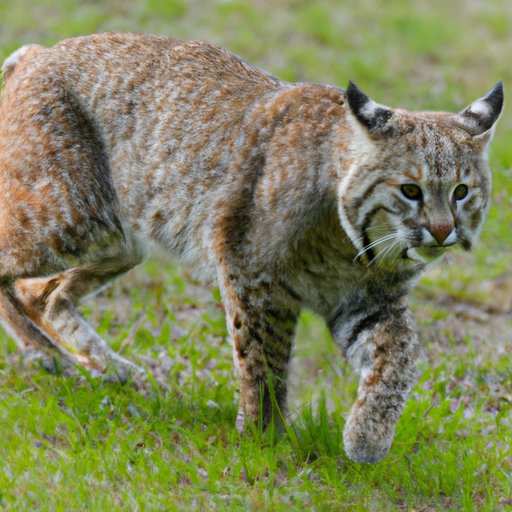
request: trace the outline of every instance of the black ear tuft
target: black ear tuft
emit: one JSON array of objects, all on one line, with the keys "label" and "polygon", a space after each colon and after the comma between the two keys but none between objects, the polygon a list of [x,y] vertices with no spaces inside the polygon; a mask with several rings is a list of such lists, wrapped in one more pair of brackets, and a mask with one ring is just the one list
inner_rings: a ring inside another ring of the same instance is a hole
[{"label": "black ear tuft", "polygon": [[360,90],[354,82],[350,81],[346,90],[346,94],[351,110],[356,116],[362,109],[370,100],[368,96]]},{"label": "black ear tuft", "polygon": [[373,132],[384,132],[388,133],[389,129],[386,125],[393,114],[393,111],[387,107],[378,104],[358,88],[354,82],[350,81],[346,90],[346,95],[349,106],[352,112],[359,121],[368,129]]},{"label": "black ear tuft", "polygon": [[474,136],[481,135],[493,127],[497,120],[502,110],[504,101],[503,86],[501,81],[485,95],[474,102],[467,107],[460,113],[456,117],[456,124],[465,130],[470,134]]},{"label": "black ear tuft", "polygon": [[500,114],[503,106],[504,100],[503,86],[503,82],[500,80],[493,89],[486,94],[482,99],[486,101],[491,105],[495,114],[498,115]]}]

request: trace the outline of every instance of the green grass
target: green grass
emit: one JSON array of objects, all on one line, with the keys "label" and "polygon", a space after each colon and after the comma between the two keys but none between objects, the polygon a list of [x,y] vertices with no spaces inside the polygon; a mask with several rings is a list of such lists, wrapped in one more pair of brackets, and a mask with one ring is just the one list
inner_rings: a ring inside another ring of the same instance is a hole
[{"label": "green grass", "polygon": [[[376,466],[351,463],[343,452],[341,438],[345,417],[355,396],[356,380],[340,357],[320,320],[306,311],[302,316],[291,375],[290,410],[283,433],[255,431],[241,437],[234,428],[237,406],[237,384],[218,293],[190,283],[183,269],[153,259],[83,305],[84,313],[116,350],[149,369],[153,378],[145,388],[101,382],[87,376],[49,375],[41,361],[21,356],[14,343],[3,334],[0,349],[0,510],[205,510],[496,511],[512,509],[512,276],[511,265],[512,187],[512,117],[506,105],[491,152],[494,181],[493,204],[478,247],[471,255],[455,254],[450,265],[437,265],[421,281],[412,303],[425,346],[421,378],[398,425],[396,439],[389,456]],[[135,30],[208,40],[224,45],[283,78],[345,85],[351,78],[383,104],[421,109],[460,109],[503,79],[507,98],[512,80],[512,15],[507,0],[407,2],[403,0],[346,2],[327,0],[313,3],[296,0],[174,1],[3,0],[0,4],[0,59],[27,41],[50,44],[66,36],[106,30]]]}]

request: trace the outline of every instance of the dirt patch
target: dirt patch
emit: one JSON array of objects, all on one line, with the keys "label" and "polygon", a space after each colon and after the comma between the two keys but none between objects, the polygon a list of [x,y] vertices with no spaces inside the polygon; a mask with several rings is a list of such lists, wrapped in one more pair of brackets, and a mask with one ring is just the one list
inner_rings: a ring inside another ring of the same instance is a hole
[{"label": "dirt patch", "polygon": [[418,286],[413,295],[413,310],[422,338],[428,346],[432,356],[447,351],[454,351],[463,355],[476,348],[479,357],[492,361],[512,352],[512,276],[506,275],[482,283],[479,287],[478,299],[465,299],[439,290]]}]

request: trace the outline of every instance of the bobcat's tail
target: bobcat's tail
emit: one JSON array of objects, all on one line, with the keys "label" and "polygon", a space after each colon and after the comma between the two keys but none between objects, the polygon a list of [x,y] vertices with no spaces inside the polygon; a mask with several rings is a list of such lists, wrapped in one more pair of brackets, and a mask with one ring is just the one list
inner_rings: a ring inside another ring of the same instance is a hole
[{"label": "bobcat's tail", "polygon": [[39,51],[45,47],[37,44],[30,44],[22,46],[5,59],[2,66],[2,71],[4,84],[15,69],[20,61],[28,54],[32,54]]}]

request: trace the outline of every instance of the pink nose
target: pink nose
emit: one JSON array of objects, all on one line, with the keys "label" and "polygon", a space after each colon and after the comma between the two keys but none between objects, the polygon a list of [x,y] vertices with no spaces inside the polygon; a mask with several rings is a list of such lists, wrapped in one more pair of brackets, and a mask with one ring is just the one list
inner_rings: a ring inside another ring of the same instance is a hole
[{"label": "pink nose", "polygon": [[439,245],[442,245],[443,243],[453,230],[453,224],[436,224],[429,227],[430,232],[437,241]]}]

